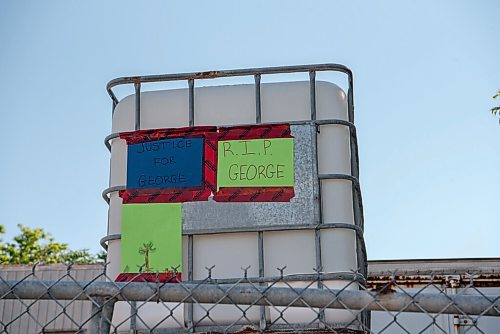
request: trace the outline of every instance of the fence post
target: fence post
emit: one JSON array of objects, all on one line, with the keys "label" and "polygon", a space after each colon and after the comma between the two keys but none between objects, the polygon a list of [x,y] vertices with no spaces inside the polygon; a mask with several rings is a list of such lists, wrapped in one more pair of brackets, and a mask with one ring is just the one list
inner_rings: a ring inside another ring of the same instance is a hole
[{"label": "fence post", "polygon": [[116,299],[112,298],[110,299],[106,299],[105,303],[103,307],[102,315],[101,320],[101,333],[105,334],[109,334],[110,332],[111,327],[114,308],[115,302],[116,304]]},{"label": "fence post", "polygon": [[90,334],[99,334],[99,325],[101,317],[102,308],[102,304],[101,299],[103,298],[93,298],[91,312],[91,316],[89,324],[88,330]]},{"label": "fence post", "polygon": [[90,334],[109,334],[110,332],[112,317],[114,309],[115,299],[109,299],[101,297],[92,297],[93,302],[92,303],[91,316],[89,325],[88,329]]}]

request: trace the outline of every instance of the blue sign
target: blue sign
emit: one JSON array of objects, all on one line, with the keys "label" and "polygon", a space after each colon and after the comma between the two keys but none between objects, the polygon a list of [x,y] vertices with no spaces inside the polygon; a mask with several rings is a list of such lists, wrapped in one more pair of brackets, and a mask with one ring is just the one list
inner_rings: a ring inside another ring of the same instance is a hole
[{"label": "blue sign", "polygon": [[127,188],[172,188],[195,187],[202,185],[203,171],[203,146],[204,142],[203,138],[175,138],[129,145],[128,146],[127,169]]}]

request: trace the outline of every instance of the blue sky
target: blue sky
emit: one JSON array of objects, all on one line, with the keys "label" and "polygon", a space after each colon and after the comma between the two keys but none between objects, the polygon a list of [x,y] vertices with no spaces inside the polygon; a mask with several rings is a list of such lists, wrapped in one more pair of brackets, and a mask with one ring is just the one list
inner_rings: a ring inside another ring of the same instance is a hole
[{"label": "blue sky", "polygon": [[381,1],[377,2],[301,1],[79,1],[18,1],[0,0],[0,7],[0,156],[0,223],[8,227],[7,239],[17,233],[16,223],[45,228],[59,241],[69,243],[71,247],[99,250],[99,239],[106,234],[107,206],[99,194],[108,185],[109,155],[102,140],[111,130],[111,102],[104,88],[108,81],[119,76],[171,73],[209,70],[334,62],[348,65],[354,71],[356,120],[360,149],[361,183],[365,208],[365,235],[369,259],[465,257],[500,257],[500,212],[498,203],[500,184],[500,125],[488,110],[495,104],[491,98],[500,85],[499,1]]}]

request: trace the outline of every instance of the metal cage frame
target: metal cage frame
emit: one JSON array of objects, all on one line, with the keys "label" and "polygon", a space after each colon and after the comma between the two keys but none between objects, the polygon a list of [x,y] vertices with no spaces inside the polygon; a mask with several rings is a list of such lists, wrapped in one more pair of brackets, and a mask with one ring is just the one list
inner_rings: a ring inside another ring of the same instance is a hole
[{"label": "metal cage frame", "polygon": [[[253,76],[255,89],[255,124],[261,124],[262,115],[261,104],[261,78],[265,75],[297,73],[309,73],[310,120],[288,122],[292,125],[309,124],[315,126],[318,132],[323,125],[335,125],[347,127],[349,131],[350,159],[350,174],[317,174],[319,187],[319,214],[320,220],[317,225],[303,226],[285,226],[284,229],[290,230],[305,229],[314,229],[315,233],[316,263],[316,270],[322,272],[321,245],[320,230],[324,228],[352,229],[356,235],[356,246],[357,270],[363,278],[367,278],[367,254],[363,235],[364,225],[363,206],[359,178],[359,162],[357,137],[354,122],[354,92],[352,71],[342,64],[322,64],[226,70],[157,75],[122,77],[111,80],[106,87],[108,93],[112,101],[112,116],[119,101],[113,90],[116,86],[133,84],[135,91],[135,130],[141,130],[141,90],[142,84],[148,83],[188,81],[188,98],[189,126],[194,126],[196,114],[195,109],[195,80],[202,80],[235,77]],[[345,74],[348,80],[347,105],[348,121],[337,119],[316,120],[316,76],[317,72],[339,72]],[[350,182],[352,191],[354,224],[338,223],[323,224],[321,192],[321,184],[323,180],[344,180]],[[258,229],[259,277],[264,279],[264,267],[263,234],[265,229]],[[193,234],[182,234],[188,237],[188,283],[193,281]],[[106,189],[102,192],[103,199],[109,204],[110,200],[109,195],[113,192],[125,189],[125,186],[114,186]],[[100,240],[101,245],[106,251],[108,241],[121,239],[121,234],[109,234]],[[119,137],[119,133],[113,133],[105,137],[104,143],[111,152],[111,140]],[[188,318],[192,319],[192,307],[188,311]],[[370,316],[366,315],[363,322],[368,324]],[[214,231],[211,233],[227,233],[232,231]],[[366,280],[362,279],[358,282],[364,286]],[[261,322],[265,316],[262,308],[261,313]],[[317,144],[315,147],[317,160]]]}]

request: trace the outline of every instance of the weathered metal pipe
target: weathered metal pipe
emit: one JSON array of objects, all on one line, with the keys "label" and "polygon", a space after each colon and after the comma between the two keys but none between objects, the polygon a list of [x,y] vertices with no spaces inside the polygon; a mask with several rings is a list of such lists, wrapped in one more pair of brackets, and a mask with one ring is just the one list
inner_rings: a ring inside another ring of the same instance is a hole
[{"label": "weathered metal pipe", "polygon": [[0,294],[3,299],[46,299],[69,300],[88,300],[96,298],[103,298],[132,301],[161,300],[165,302],[236,304],[253,305],[266,305],[299,307],[346,309],[354,310],[422,312],[448,314],[459,314],[500,316],[500,296],[488,296],[459,295],[451,296],[440,294],[431,294],[419,293],[415,295],[390,291],[385,293],[353,290],[331,290],[312,288],[305,289],[255,286],[249,285],[178,284],[130,283],[96,282],[79,284],[69,281],[54,282],[30,281],[1,281],[0,286]]}]

